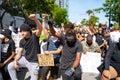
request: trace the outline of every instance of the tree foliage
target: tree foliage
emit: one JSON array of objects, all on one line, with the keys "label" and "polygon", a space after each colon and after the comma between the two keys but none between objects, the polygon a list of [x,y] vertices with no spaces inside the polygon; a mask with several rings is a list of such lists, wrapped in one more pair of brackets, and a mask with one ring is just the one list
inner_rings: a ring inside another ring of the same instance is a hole
[{"label": "tree foliage", "polygon": [[103,3],[104,8],[103,9],[106,13],[106,17],[111,17],[112,21],[118,22],[120,26],[120,1],[118,0],[106,0],[104,4]]},{"label": "tree foliage", "polygon": [[82,19],[81,23],[80,21],[81,25],[82,26],[86,25],[87,27],[88,24],[88,20],[84,18],[85,19]]},{"label": "tree foliage", "polygon": [[65,23],[65,24],[69,22],[67,19],[67,10],[64,8],[60,8],[56,3],[55,5],[52,15],[53,13],[53,17],[52,17],[55,22],[59,25],[61,25],[61,23]]},{"label": "tree foliage", "polygon": [[85,12],[89,15],[90,15],[94,12],[92,10],[88,10]]},{"label": "tree foliage", "polygon": [[91,16],[89,20],[88,19],[89,24],[93,23],[95,27],[97,26],[96,23],[99,23],[99,18],[95,16]]},{"label": "tree foliage", "polygon": [[3,4],[2,5],[3,8],[7,11],[13,15],[17,15],[19,11],[19,10],[23,12],[25,16],[26,14],[26,16],[29,15],[31,13],[36,13],[36,12],[40,14],[40,13],[44,13],[51,14],[51,12],[54,7],[55,0],[4,0]]}]

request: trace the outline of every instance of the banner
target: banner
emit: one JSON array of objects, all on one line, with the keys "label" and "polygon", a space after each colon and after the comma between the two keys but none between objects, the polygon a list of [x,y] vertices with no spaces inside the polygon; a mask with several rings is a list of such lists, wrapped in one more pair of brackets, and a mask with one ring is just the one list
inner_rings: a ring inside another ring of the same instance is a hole
[{"label": "banner", "polygon": [[82,70],[82,72],[86,72],[95,73],[99,73],[99,70],[98,72],[97,68],[101,63],[101,53],[89,52],[85,53],[87,54],[82,54],[80,62]]},{"label": "banner", "polygon": [[53,54],[38,54],[38,58],[39,66],[54,66],[54,59]]}]

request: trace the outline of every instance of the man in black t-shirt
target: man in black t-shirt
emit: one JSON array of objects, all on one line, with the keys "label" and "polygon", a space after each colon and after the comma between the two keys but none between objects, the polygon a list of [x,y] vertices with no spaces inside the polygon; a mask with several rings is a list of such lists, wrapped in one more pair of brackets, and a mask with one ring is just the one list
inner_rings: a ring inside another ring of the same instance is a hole
[{"label": "man in black t-shirt", "polygon": [[0,80],[7,80],[9,79],[9,75],[7,69],[8,64],[12,61],[15,55],[15,42],[12,40],[11,35],[12,32],[8,29],[3,29],[5,30],[2,30],[1,34],[5,36],[4,37],[2,40],[1,45],[1,54],[0,58],[1,56],[0,69],[1,74],[2,72],[3,79],[1,77]]},{"label": "man in black t-shirt", "polygon": [[50,29],[50,30],[52,34],[53,35],[59,38],[60,38],[60,39],[62,43],[62,45],[59,49],[59,51],[62,51],[61,56],[60,67],[62,78],[62,80],[81,80],[81,74],[82,72],[81,73],[80,62],[81,54],[83,50],[82,44],[77,40],[75,35],[77,34],[75,34],[74,25],[72,24],[68,24],[64,26],[65,30],[65,33],[61,33],[61,34],[55,32],[52,26],[53,26],[52,22],[50,21],[48,22]]},{"label": "man in black t-shirt", "polygon": [[[42,28],[41,24],[38,19],[37,19],[35,14],[32,14],[28,17],[33,20],[34,20],[38,28],[37,27],[37,32],[32,34],[32,32],[30,26],[26,24],[22,24],[20,28],[20,31],[23,38],[20,40],[18,52],[16,56],[15,55],[15,59],[14,62],[13,62],[8,65],[8,69],[10,76],[12,80],[18,80],[16,73],[16,69],[22,67],[26,67],[30,73],[31,77],[31,80],[37,80],[38,78],[38,74],[39,68],[37,54],[41,53],[40,52],[39,42],[39,38],[41,34]],[[22,56],[22,54],[23,53],[26,55]]]}]

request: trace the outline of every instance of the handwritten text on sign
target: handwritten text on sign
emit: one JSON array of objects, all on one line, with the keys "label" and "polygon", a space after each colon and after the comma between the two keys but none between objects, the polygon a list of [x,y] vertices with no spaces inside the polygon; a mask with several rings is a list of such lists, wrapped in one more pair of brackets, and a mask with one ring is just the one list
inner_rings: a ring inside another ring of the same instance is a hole
[{"label": "handwritten text on sign", "polygon": [[40,67],[41,66],[54,66],[54,61],[53,54],[38,54],[38,59]]}]

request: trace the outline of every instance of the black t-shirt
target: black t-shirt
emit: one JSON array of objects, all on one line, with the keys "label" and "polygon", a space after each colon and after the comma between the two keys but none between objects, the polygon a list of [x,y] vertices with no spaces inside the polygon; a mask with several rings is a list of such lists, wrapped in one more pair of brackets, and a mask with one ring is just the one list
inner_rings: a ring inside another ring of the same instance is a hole
[{"label": "black t-shirt", "polygon": [[95,34],[96,38],[96,42],[99,44],[97,45],[101,45],[103,43],[104,37],[101,35],[97,33]]},{"label": "black t-shirt", "polygon": [[7,59],[12,55],[12,51],[15,51],[15,42],[11,39],[7,42],[2,41],[1,48],[1,59],[2,61],[0,62],[3,62]]},{"label": "black t-shirt", "polygon": [[114,63],[120,64],[120,50],[118,45],[116,44],[118,43],[111,43],[108,50],[107,54],[105,58],[105,69],[107,69],[108,70],[110,65]]},{"label": "black t-shirt", "polygon": [[67,69],[68,67],[72,67],[74,61],[75,61],[77,51],[78,52],[82,52],[83,50],[82,44],[77,40],[76,41],[74,46],[73,47],[69,47],[67,44],[65,37],[65,35],[63,34],[61,34],[62,46],[63,46],[61,58],[61,69]]},{"label": "black t-shirt", "polygon": [[38,54],[40,53],[40,48],[39,41],[39,37],[38,37],[34,34],[33,34],[29,37],[31,38],[26,39],[24,38],[20,40],[20,44],[19,44],[21,48],[24,48],[25,52],[25,56],[28,61],[33,62],[38,62],[37,55]]}]

